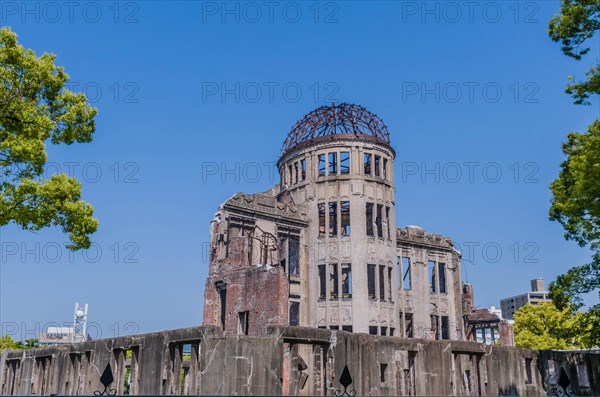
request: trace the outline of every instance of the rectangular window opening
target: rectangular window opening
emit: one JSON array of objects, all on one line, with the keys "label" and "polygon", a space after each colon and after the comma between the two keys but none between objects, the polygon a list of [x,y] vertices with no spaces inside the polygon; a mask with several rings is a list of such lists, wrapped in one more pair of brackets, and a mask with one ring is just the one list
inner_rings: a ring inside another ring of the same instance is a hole
[{"label": "rectangular window opening", "polygon": [[447,316],[442,316],[441,319],[441,339],[448,340],[450,339],[450,332],[449,317]]},{"label": "rectangular window opening", "polygon": [[388,299],[388,301],[392,302],[393,298],[392,291],[392,272],[393,268],[392,267],[388,267],[387,287]]},{"label": "rectangular window opening", "polygon": [[383,205],[379,204],[378,203],[377,208],[376,221],[378,237],[383,239],[383,218],[382,220]]},{"label": "rectangular window opening", "polygon": [[430,285],[429,292],[431,293],[435,293],[436,291],[436,283],[435,270],[435,266],[436,262],[434,261],[429,260],[428,263],[428,271],[429,287]]},{"label": "rectangular window opening", "polygon": [[439,263],[438,266],[439,289],[440,294],[441,293],[445,293],[447,292],[446,279],[446,267],[445,263]]},{"label": "rectangular window opening", "polygon": [[376,265],[374,264],[369,264],[367,265],[368,277],[368,293],[369,299],[376,299],[375,277],[375,271]]},{"label": "rectangular window opening", "polygon": [[301,165],[301,180],[304,181],[306,180],[306,159],[302,159],[300,163]]},{"label": "rectangular window opening", "polygon": [[291,302],[289,312],[289,322],[290,326],[298,326],[299,324],[299,307],[300,303],[298,302]]},{"label": "rectangular window opening", "polygon": [[342,328],[343,331],[349,332],[353,332],[353,326],[351,325],[343,325]]},{"label": "rectangular window opening", "polygon": [[350,174],[350,153],[348,152],[340,152],[340,173],[343,175]]},{"label": "rectangular window opening", "polygon": [[372,155],[368,153],[365,153],[364,156],[364,175],[371,175],[371,163]]},{"label": "rectangular window opening", "polygon": [[320,294],[319,298],[322,299],[326,299],[326,271],[325,266],[325,264],[318,265],[319,280],[320,288]]},{"label": "rectangular window opening", "polygon": [[326,163],[325,154],[320,154],[319,156],[318,154],[319,170],[319,174],[318,172],[319,177],[327,175],[326,174]]},{"label": "rectangular window opening", "polygon": [[342,298],[347,299],[352,297],[352,273],[351,264],[347,263],[341,263],[342,283]]},{"label": "rectangular window opening", "polygon": [[382,336],[387,336],[387,327],[383,326],[381,328],[380,326],[380,331]]},{"label": "rectangular window opening", "polygon": [[404,314],[405,322],[405,333],[407,338],[413,338],[413,314],[411,313],[406,313]]},{"label": "rectangular window opening", "polygon": [[379,327],[375,326],[369,326],[369,334],[371,335],[375,335],[379,334],[377,333],[378,329],[377,328]]},{"label": "rectangular window opening", "polygon": [[289,240],[289,270],[290,274],[295,275],[299,275],[299,239],[296,237],[291,237]]},{"label": "rectangular window opening", "polygon": [[412,289],[411,288],[411,262],[409,257],[403,257],[402,260],[404,273],[402,281],[403,289],[408,290]]},{"label": "rectangular window opening", "polygon": [[387,239],[390,240],[391,238],[390,218],[390,207],[385,206],[385,217],[386,229]]},{"label": "rectangular window opening", "polygon": [[249,311],[238,312],[238,335],[248,335],[249,327]]},{"label": "rectangular window opening", "polygon": [[330,264],[330,299],[337,299],[338,297],[338,267],[337,263],[335,264]]},{"label": "rectangular window opening", "polygon": [[431,323],[431,330],[434,335],[435,339],[436,340],[440,340],[440,334],[439,317],[436,315],[430,315]]},{"label": "rectangular window opening", "polygon": [[388,161],[385,157],[383,160],[382,172],[383,170],[383,178],[386,179],[387,179],[387,167]]},{"label": "rectangular window opening", "polygon": [[374,236],[373,219],[373,208],[374,204],[372,203],[366,203],[366,232],[367,236]]},{"label": "rectangular window opening", "polygon": [[525,383],[528,384],[532,384],[533,382],[532,363],[532,359],[530,358],[525,358],[525,364],[526,378]]},{"label": "rectangular window opening", "polygon": [[337,223],[338,225],[337,218],[338,218],[337,203],[335,202],[330,202],[329,205],[329,236],[332,237],[337,237]]},{"label": "rectangular window opening", "polygon": [[319,226],[319,237],[324,237],[326,233],[325,216],[325,203],[319,203],[318,206]]},{"label": "rectangular window opening", "polygon": [[337,153],[333,152],[335,153],[329,153],[329,175],[337,175],[338,166],[337,161]]},{"label": "rectangular window opening", "polygon": [[380,382],[382,382],[382,383],[386,381],[386,373],[388,365],[389,364],[380,363]]},{"label": "rectangular window opening", "polygon": [[375,160],[374,165],[375,176],[379,177],[380,175],[381,157],[377,155],[374,156]]},{"label": "rectangular window opening", "polygon": [[348,201],[341,201],[340,203],[341,221],[341,230],[342,236],[349,236],[351,231],[350,222],[350,202]]},{"label": "rectangular window opening", "polygon": [[385,301],[385,266],[380,264],[379,269],[379,297],[381,301]]}]

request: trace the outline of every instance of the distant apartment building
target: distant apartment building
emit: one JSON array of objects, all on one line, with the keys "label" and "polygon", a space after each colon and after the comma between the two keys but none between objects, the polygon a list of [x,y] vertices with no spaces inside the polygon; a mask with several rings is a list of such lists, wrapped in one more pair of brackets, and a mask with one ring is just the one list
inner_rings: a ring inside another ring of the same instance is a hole
[{"label": "distant apartment building", "polygon": [[513,320],[513,316],[516,311],[527,304],[535,305],[541,303],[551,301],[548,291],[545,291],[544,280],[540,278],[538,279],[531,280],[531,292],[529,292],[519,295],[501,300],[501,305],[502,318],[509,320]]}]

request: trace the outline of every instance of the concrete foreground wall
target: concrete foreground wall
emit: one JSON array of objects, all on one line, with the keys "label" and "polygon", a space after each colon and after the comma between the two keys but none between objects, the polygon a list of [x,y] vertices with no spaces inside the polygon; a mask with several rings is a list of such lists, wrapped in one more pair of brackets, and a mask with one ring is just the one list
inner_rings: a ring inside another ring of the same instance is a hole
[{"label": "concrete foreground wall", "polygon": [[104,389],[99,378],[109,362],[116,380],[109,386],[119,394],[202,395],[334,395],[337,389],[343,389],[338,380],[346,364],[354,381],[349,389],[355,389],[357,395],[506,395],[533,396],[550,395],[561,369],[565,368],[576,396],[600,395],[600,354],[596,352],[577,352],[537,351],[456,341],[434,341],[370,335],[301,327],[269,327],[269,335],[260,337],[242,336],[222,337],[218,327],[193,328],[87,342],[72,345],[24,351],[4,351],[0,357],[0,395],[90,395]]}]

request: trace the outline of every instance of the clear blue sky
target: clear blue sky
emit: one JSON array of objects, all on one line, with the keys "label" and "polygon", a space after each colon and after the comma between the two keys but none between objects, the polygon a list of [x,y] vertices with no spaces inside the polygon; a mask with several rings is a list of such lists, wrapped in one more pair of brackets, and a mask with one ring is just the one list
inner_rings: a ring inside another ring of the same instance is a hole
[{"label": "clear blue sky", "polygon": [[561,226],[548,221],[549,189],[563,159],[560,148],[568,131],[582,131],[599,113],[598,99],[589,107],[575,106],[564,91],[568,75],[581,76],[598,57],[598,46],[581,62],[567,58],[546,35],[547,21],[559,8],[559,0],[534,2],[447,2],[351,2],[241,3],[201,2],[80,2],[70,8],[61,2],[1,2],[0,23],[16,31],[22,44],[38,53],[53,52],[70,75],[75,90],[85,89],[99,111],[94,143],[50,148],[48,174],[60,169],[82,179],[84,199],[94,205],[101,229],[94,235],[94,250],[70,255],[61,245],[67,239],[56,230],[24,233],[11,226],[0,229],[2,251],[0,267],[0,321],[3,333],[27,337],[46,324],[71,321],[74,302],[89,303],[93,337],[193,326],[201,324],[209,223],[219,204],[238,191],[250,193],[267,190],[278,180],[272,173],[286,135],[295,121],[314,108],[333,101],[359,103],[381,116],[388,126],[396,152],[397,225],[414,225],[451,237],[463,250],[463,280],[474,284],[477,306],[498,305],[501,298],[528,291],[531,278],[551,280],[571,266],[586,263],[590,252],[564,240]]}]

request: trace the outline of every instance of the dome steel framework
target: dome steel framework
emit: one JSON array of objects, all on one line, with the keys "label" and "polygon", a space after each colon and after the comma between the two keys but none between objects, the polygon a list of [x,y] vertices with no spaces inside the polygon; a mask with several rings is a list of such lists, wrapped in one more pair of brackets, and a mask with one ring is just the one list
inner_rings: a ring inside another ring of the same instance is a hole
[{"label": "dome steel framework", "polygon": [[294,125],[283,144],[282,153],[285,153],[294,148],[304,143],[311,142],[317,138],[338,135],[352,135],[355,137],[360,137],[382,142],[389,145],[390,141],[389,133],[386,126],[380,118],[363,107],[355,104],[342,103],[337,106],[335,104],[320,107],[307,114]]}]

